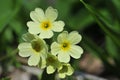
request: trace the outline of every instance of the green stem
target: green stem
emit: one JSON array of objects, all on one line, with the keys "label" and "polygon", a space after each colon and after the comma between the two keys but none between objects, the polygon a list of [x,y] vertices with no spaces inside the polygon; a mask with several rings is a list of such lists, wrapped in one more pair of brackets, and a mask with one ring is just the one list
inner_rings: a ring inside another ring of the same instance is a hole
[{"label": "green stem", "polygon": [[42,74],[41,80],[55,80],[55,73],[51,74],[47,74],[45,69]]}]

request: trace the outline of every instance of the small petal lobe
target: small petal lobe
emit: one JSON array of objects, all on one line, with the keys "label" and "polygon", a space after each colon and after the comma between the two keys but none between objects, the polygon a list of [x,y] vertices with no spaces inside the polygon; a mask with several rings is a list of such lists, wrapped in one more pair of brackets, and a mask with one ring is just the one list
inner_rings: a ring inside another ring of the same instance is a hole
[{"label": "small petal lobe", "polygon": [[81,40],[82,38],[80,34],[79,35],[77,31],[73,31],[69,34],[68,39],[71,43],[72,44],[78,44]]},{"label": "small petal lobe", "polygon": [[27,23],[28,28],[29,27],[28,31],[32,34],[36,34],[40,33],[39,23],[34,22],[30,21],[28,22]]},{"label": "small petal lobe", "polygon": [[54,73],[55,71],[55,70],[53,66],[48,66],[47,69],[47,73],[50,74]]},{"label": "small petal lobe", "polygon": [[67,31],[63,31],[62,33],[58,35],[57,39],[58,43],[62,43],[66,40],[68,36],[68,32]]},{"label": "small petal lobe", "polygon": [[53,23],[53,27],[52,30],[56,32],[60,32],[64,30],[63,29],[65,25],[66,24],[62,21],[56,21]]},{"label": "small petal lobe", "polygon": [[80,58],[82,53],[83,53],[83,49],[79,46],[75,45],[73,45],[70,51],[70,55],[74,58],[76,59]]},{"label": "small petal lobe", "polygon": [[36,8],[35,11],[31,11],[30,14],[31,19],[35,22],[42,22],[40,21],[44,20],[45,17],[44,12],[41,8]]},{"label": "small petal lobe", "polygon": [[30,56],[28,60],[28,65],[33,66],[37,66],[40,60],[40,56],[36,54],[35,54],[31,56]]},{"label": "small petal lobe", "polygon": [[68,63],[70,61],[70,57],[68,53],[59,53],[58,55],[58,59],[61,63],[62,62]]},{"label": "small petal lobe", "polygon": [[60,50],[60,46],[57,42],[53,42],[51,45],[51,52],[53,55],[57,55],[58,53],[61,49]]},{"label": "small petal lobe", "polygon": [[40,38],[44,39],[51,38],[53,36],[53,32],[49,30],[50,31],[42,31],[39,36]]},{"label": "small petal lobe", "polygon": [[50,20],[52,21],[56,20],[56,19],[58,15],[58,14],[57,10],[52,8],[53,7],[48,7],[45,12],[46,17]]},{"label": "small petal lobe", "polygon": [[18,47],[19,51],[19,55],[22,57],[27,57],[31,55],[32,53],[32,49],[31,44],[27,43],[21,43],[21,45],[20,43]]}]

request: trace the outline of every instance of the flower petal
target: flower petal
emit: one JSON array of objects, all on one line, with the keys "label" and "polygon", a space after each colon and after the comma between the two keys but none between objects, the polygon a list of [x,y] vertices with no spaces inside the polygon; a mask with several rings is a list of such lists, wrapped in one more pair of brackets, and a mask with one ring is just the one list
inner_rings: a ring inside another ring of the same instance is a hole
[{"label": "flower petal", "polygon": [[53,55],[57,55],[58,53],[61,49],[60,50],[60,45],[58,43],[54,42],[51,44],[51,52]]},{"label": "flower petal", "polygon": [[32,48],[30,43],[21,43],[21,45],[20,43],[18,47],[19,51],[19,55],[23,57],[27,57],[31,55],[32,53],[33,55],[32,50]]},{"label": "flower petal", "polygon": [[63,73],[59,73],[58,76],[61,78],[65,78],[67,76]]},{"label": "flower petal", "polygon": [[65,74],[70,75],[72,75],[74,71],[74,70],[71,65],[68,65],[68,72]]},{"label": "flower petal", "polygon": [[31,42],[34,38],[35,40],[35,35],[31,34],[28,32],[22,35],[22,39],[27,42]]},{"label": "flower petal", "polygon": [[28,31],[32,34],[37,34],[41,32],[39,31],[41,31],[39,27],[40,25],[41,24],[34,22],[31,21],[27,22],[27,24],[28,28],[29,27]]},{"label": "flower petal", "polygon": [[63,31],[63,26],[64,28],[65,24],[63,21],[56,21],[53,23],[53,27],[52,30],[56,32],[60,32]]},{"label": "flower petal", "polygon": [[68,63],[70,61],[70,57],[68,53],[64,53],[62,52],[58,54],[58,59],[61,63],[62,62]]},{"label": "flower petal", "polygon": [[37,12],[38,18],[40,22],[46,19],[44,12],[41,8],[36,8],[35,10],[36,14]]},{"label": "flower petal", "polygon": [[40,55],[36,54],[35,54],[31,56],[30,57],[28,60],[28,65],[33,66],[35,66],[39,64],[40,59]]},{"label": "flower petal", "polygon": [[47,68],[47,73],[50,74],[54,73],[55,72],[55,68],[54,67],[49,65]]},{"label": "flower petal", "polygon": [[77,59],[80,58],[82,53],[83,53],[83,50],[80,46],[74,45],[71,46],[70,54],[73,58]]},{"label": "flower petal", "polygon": [[80,42],[82,38],[80,34],[76,31],[71,31],[73,32],[69,33],[68,39],[71,43],[72,44],[76,44]]},{"label": "flower petal", "polygon": [[[46,58],[45,57],[41,55],[39,67],[42,69],[44,69],[46,66]],[[42,53],[41,52],[41,54],[42,54]],[[44,55],[44,54],[43,53],[43,55]]]},{"label": "flower petal", "polygon": [[47,38],[51,38],[53,36],[53,32],[49,30],[50,31],[42,31],[39,36],[39,37],[43,39]]},{"label": "flower petal", "polygon": [[68,32],[67,31],[63,31],[62,33],[58,35],[57,39],[58,43],[62,43],[66,40],[68,36]]},{"label": "flower petal", "polygon": [[56,19],[58,15],[58,14],[57,10],[51,7],[48,7],[45,12],[46,17],[51,21],[57,20]]},{"label": "flower petal", "polygon": [[36,22],[40,22],[44,20],[45,18],[44,11],[40,8],[36,8],[35,11],[31,11],[30,14],[31,19]]}]

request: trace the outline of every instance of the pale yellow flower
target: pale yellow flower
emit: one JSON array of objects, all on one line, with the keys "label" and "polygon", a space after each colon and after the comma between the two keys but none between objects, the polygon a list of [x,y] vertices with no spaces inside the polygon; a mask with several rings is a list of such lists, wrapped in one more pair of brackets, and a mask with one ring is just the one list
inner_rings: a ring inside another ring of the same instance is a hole
[{"label": "pale yellow flower", "polygon": [[27,26],[29,27],[28,31],[32,34],[38,34],[40,38],[44,38],[42,39],[47,38],[51,38],[53,35],[53,31],[56,32],[61,32],[63,29],[64,25],[65,25],[63,21],[55,21],[58,15],[58,14],[57,10],[52,8],[53,7],[48,7],[45,12],[44,14],[44,11],[40,8],[36,8],[35,11],[30,12],[30,16],[33,21],[31,21],[27,22]]},{"label": "pale yellow flower", "polygon": [[70,64],[62,64],[62,68],[61,66],[58,70],[58,76],[61,78],[66,78],[64,77],[69,76],[73,74],[74,70]]},{"label": "pale yellow flower", "polygon": [[47,56],[46,63],[47,61],[47,65],[46,70],[48,74],[51,74],[55,72],[56,70],[57,69],[61,67],[62,66],[60,62],[58,61],[57,57],[49,53]]},{"label": "pale yellow flower", "polygon": [[[44,41],[44,40],[38,38],[34,38],[36,39],[32,39],[30,42],[26,42],[20,43],[18,47],[19,51],[19,55],[22,57],[29,57],[28,61],[28,65],[33,66],[40,65],[42,69],[43,68],[44,68],[46,63],[45,59],[47,55],[46,56],[47,51],[47,47],[45,42]],[[25,40],[27,40],[28,37],[27,36]]]},{"label": "pale yellow flower", "polygon": [[77,44],[81,41],[81,37],[82,38],[80,34],[79,35],[77,31],[72,31],[72,32],[68,34],[68,33],[69,32],[65,31],[63,32],[62,33],[58,35],[57,40],[57,42],[53,42],[51,46],[51,53],[54,55],[58,55],[58,59],[61,63],[62,62],[68,63],[70,60],[70,56],[76,59],[80,58],[80,57],[83,52],[83,49],[79,46],[75,44]]}]

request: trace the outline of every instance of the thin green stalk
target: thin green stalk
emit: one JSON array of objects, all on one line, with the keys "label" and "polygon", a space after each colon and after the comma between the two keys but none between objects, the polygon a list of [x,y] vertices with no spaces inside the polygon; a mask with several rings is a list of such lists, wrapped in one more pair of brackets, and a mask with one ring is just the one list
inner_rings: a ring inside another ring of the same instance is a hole
[{"label": "thin green stalk", "polygon": [[46,70],[44,70],[42,74],[42,76],[40,80],[55,80],[55,73],[51,74],[47,74]]}]

